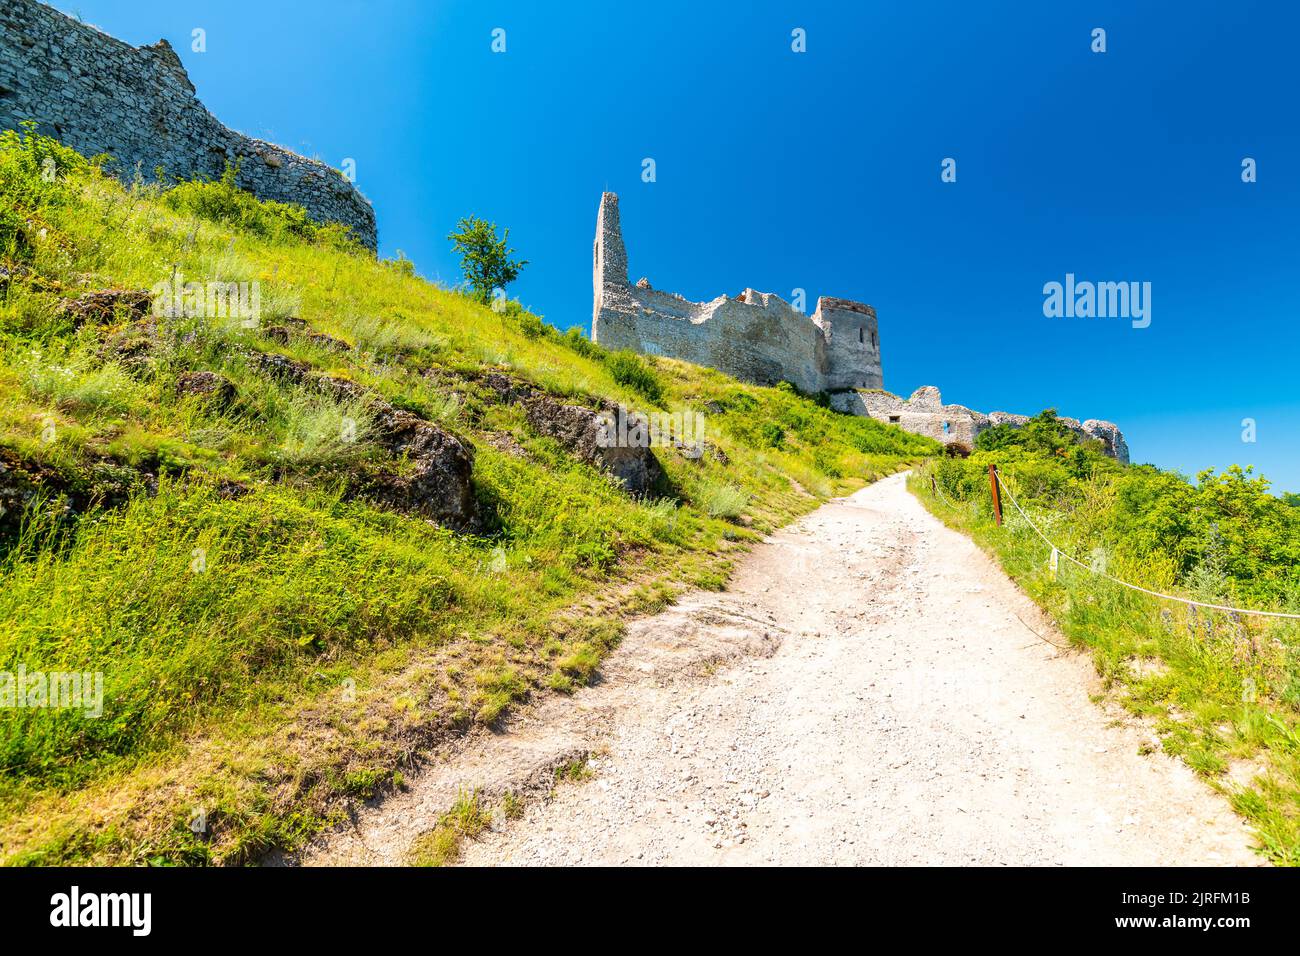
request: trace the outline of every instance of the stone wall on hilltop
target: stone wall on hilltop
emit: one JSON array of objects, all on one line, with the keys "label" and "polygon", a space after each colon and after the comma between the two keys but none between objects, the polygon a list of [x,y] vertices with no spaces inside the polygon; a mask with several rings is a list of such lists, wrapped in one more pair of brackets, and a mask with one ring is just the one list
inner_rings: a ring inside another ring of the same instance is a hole
[{"label": "stone wall on hilltop", "polygon": [[275,145],[229,130],[201,105],[179,57],[165,40],[137,49],[33,0],[4,0],[0,7],[0,128],[15,129],[25,120],[36,120],[42,132],[89,156],[107,152],[115,158],[114,172],[127,181],[138,175],[151,181],[160,166],[167,176],[219,178],[229,164],[239,164],[238,184],[263,199],[302,205],[314,221],[346,224],[370,250],[377,248],[375,213],[369,202],[335,169]]},{"label": "stone wall on hilltop", "polygon": [[[930,437],[949,445],[959,445],[970,451],[980,433],[1000,423],[1019,429],[1031,419],[1027,416],[1003,412],[985,414],[960,405],[943,403],[939,389],[933,386],[921,386],[907,400],[888,392],[859,390],[836,393],[831,396],[832,407],[840,411],[861,415],[896,425],[905,430]],[[1060,418],[1061,422],[1081,440],[1100,440],[1105,453],[1123,463],[1129,463],[1129,450],[1121,430],[1112,422],[1090,419],[1083,422],[1070,418]]]},{"label": "stone wall on hilltop", "polygon": [[[804,315],[776,295],[748,289],[735,298],[724,295],[703,303],[652,288],[646,278],[630,285],[617,196],[607,191],[599,203],[593,255],[593,339],[605,347],[673,358],[716,369],[740,379],[768,386],[787,380],[807,394],[826,392],[832,409],[894,424],[905,430],[970,450],[981,432],[1001,422],[1018,428],[1030,419],[998,411],[989,416],[961,405],[944,405],[938,388],[923,385],[908,400],[884,391],[877,316],[872,306],[845,299],[820,297],[813,316]],[[1127,464],[1130,452],[1119,427],[1109,421],[1061,419],[1080,439],[1100,439],[1107,454]]]},{"label": "stone wall on hilltop", "polygon": [[593,340],[606,347],[674,358],[718,369],[739,379],[769,386],[786,380],[808,394],[846,388],[879,388],[882,382],[877,322],[874,310],[869,305],[830,297],[819,298],[815,314],[807,316],[775,294],[746,289],[738,296],[721,295],[709,302],[693,302],[679,295],[653,289],[647,279],[629,285],[626,253],[621,233],[617,195],[606,192],[602,197],[598,211],[593,270],[594,289]]}]

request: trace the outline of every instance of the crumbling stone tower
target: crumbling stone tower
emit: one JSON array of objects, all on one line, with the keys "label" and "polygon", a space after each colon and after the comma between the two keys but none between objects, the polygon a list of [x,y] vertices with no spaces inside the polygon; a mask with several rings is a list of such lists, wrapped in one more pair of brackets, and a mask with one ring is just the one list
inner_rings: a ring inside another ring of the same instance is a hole
[{"label": "crumbling stone tower", "polygon": [[875,389],[883,386],[877,319],[873,307],[846,299],[821,297],[811,318],[776,295],[748,289],[736,297],[722,296],[701,304],[675,294],[654,290],[645,279],[630,286],[616,194],[605,192],[599,205],[594,250],[593,340],[607,347],[665,356],[715,368],[738,378],[769,386],[787,380],[806,393],[862,388]]}]

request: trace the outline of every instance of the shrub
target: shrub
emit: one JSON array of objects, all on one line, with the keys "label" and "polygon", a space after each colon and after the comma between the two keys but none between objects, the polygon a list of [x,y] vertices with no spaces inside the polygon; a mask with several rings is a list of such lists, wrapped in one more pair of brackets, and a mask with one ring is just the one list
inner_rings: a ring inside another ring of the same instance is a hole
[{"label": "shrub", "polygon": [[347,227],[337,223],[319,224],[310,219],[305,209],[301,205],[262,200],[236,185],[239,167],[237,163],[227,166],[220,180],[198,180],[180,183],[164,192],[161,198],[164,204],[175,211],[213,222],[221,223],[272,241],[310,241],[340,249],[360,248]]},{"label": "shrub", "polygon": [[546,336],[551,327],[547,325],[537,316],[520,308],[517,315],[517,319],[522,333],[529,339],[538,339]]},{"label": "shrub", "polygon": [[27,235],[31,219],[44,220],[48,210],[72,202],[76,194],[68,182],[69,176],[92,168],[92,164],[56,140],[39,134],[35,122],[25,121],[20,130],[6,130],[0,134],[0,254],[16,258],[30,258],[31,248]]},{"label": "shrub", "polygon": [[758,431],[762,442],[765,446],[773,448],[780,448],[784,445],[785,431],[781,426],[774,422],[769,421],[761,424]]},{"label": "shrub", "polygon": [[575,327],[567,330],[560,338],[560,342],[568,348],[584,358],[602,360],[609,354],[605,349],[584,335],[579,328]]},{"label": "shrub", "polygon": [[616,382],[633,390],[652,403],[659,405],[663,403],[664,389],[654,371],[642,357],[633,352],[625,350],[609,354],[605,360],[606,367]]},{"label": "shrub", "polygon": [[696,497],[696,504],[712,517],[731,520],[739,517],[750,502],[750,495],[742,489],[732,484],[710,482],[703,485]]}]

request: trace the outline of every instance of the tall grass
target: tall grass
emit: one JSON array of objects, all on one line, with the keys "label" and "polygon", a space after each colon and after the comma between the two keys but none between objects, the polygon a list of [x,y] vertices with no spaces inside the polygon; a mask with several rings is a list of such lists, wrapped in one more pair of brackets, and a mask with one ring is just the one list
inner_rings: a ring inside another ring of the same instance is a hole
[{"label": "tall grass", "polygon": [[283,417],[280,441],[273,453],[276,462],[292,470],[307,471],[328,468],[339,468],[367,452],[372,423],[371,407],[364,400],[338,402],[321,395],[298,391],[282,404],[280,412]]},{"label": "tall grass", "polygon": [[614,381],[631,389],[642,398],[655,405],[662,404],[664,393],[663,387],[652,369],[644,358],[632,352],[621,351],[610,354],[606,359],[605,363]]},{"label": "tall grass", "polygon": [[732,484],[706,482],[694,495],[697,504],[709,515],[716,518],[734,519],[740,516],[749,503],[750,495],[742,489]]},{"label": "tall grass", "polygon": [[116,362],[95,363],[89,355],[72,351],[61,355],[33,350],[15,360],[14,367],[19,371],[22,385],[32,398],[71,411],[122,413],[136,409],[144,399],[145,389]]}]

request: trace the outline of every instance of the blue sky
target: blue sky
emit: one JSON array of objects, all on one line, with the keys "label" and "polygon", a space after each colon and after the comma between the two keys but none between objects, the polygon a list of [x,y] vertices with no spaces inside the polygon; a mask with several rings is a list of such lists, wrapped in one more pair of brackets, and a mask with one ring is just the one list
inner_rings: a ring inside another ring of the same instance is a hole
[{"label": "blue sky", "polygon": [[[383,254],[403,250],[427,277],[453,283],[459,274],[445,237],[459,216],[476,214],[510,227],[513,244],[532,262],[510,292],[560,328],[591,323],[591,242],[600,191],[619,192],[632,275],[698,300],[753,287],[788,297],[795,288],[870,302],[878,310],[886,389],[906,395],[921,384],[939,385],[947,402],[1026,413],[1054,406],[1064,415],[1115,420],[1126,433],[1134,458],[1185,472],[1252,463],[1282,490],[1300,490],[1300,398],[1296,384],[1300,248],[1300,60],[1293,51],[1300,6],[1289,2],[1126,2],[656,3],[282,0],[62,0],[54,5],[136,45],[165,37],[177,48],[205,104],[226,124],[337,165],[355,158],[359,186],[376,206]],[[1151,327],[1135,330],[1126,319],[1044,318],[1043,285],[1068,273],[1081,280],[1151,282]],[[941,161],[957,160],[957,182],[940,182]],[[1240,180],[1245,157],[1256,159],[1258,182]],[[807,53],[790,50],[795,27],[806,30]],[[1242,442],[1242,419],[1256,420],[1257,442]],[[506,53],[490,50],[494,28],[506,30]],[[1097,26],[1106,29],[1106,53],[1089,49]],[[206,30],[207,52],[191,51],[193,29]],[[645,157],[656,161],[657,182],[640,180]]]}]

